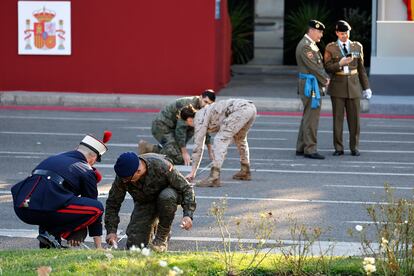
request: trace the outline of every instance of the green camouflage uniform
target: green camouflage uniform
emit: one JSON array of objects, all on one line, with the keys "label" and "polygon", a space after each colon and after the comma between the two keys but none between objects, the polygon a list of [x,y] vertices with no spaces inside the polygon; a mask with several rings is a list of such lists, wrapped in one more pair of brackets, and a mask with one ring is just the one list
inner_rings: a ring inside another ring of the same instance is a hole
[{"label": "green camouflage uniform", "polygon": [[197,110],[201,109],[200,100],[200,96],[195,96],[193,97],[185,97],[177,99],[174,103],[169,104],[160,111],[152,122],[152,133],[155,139],[160,143],[160,147],[154,147],[154,152],[163,154],[169,157],[175,165],[180,165],[184,164],[181,152],[181,148],[186,146],[187,142],[194,136],[194,128],[186,125],[184,121],[178,117],[182,108],[190,104]]},{"label": "green camouflage uniform", "polygon": [[127,191],[131,195],[134,201],[134,209],[131,215],[131,219],[126,232],[128,237],[127,246],[129,248],[133,245],[139,246],[142,242],[146,246],[150,240],[152,231],[158,220],[158,227],[162,229],[170,229],[179,203],[183,209],[183,216],[188,216],[192,218],[196,207],[195,197],[193,189],[183,175],[179,173],[165,156],[152,153],[140,155],[140,161],[145,163],[147,167],[147,172],[136,182],[123,183],[117,176],[109,192],[105,210],[105,226],[107,233],[116,233],[120,219],[119,212]]}]

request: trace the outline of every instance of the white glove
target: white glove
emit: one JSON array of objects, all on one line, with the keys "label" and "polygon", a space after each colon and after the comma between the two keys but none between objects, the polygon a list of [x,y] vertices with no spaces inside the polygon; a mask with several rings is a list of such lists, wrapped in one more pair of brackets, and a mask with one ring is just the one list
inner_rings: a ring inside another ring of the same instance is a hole
[{"label": "white glove", "polygon": [[362,92],[363,98],[368,99],[368,100],[372,97],[372,93],[371,89],[367,89]]}]

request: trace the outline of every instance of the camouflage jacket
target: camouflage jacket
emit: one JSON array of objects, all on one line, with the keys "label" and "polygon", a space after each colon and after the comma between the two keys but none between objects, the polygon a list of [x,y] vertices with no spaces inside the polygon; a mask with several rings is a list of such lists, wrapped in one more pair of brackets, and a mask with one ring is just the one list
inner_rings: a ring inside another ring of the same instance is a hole
[{"label": "camouflage jacket", "polygon": [[219,131],[223,121],[230,114],[239,109],[240,105],[243,105],[251,102],[247,100],[243,99],[229,99],[225,100],[219,101],[203,108],[196,113],[194,120],[194,126],[195,130],[194,139],[194,146],[192,156],[193,168],[198,169],[201,161],[204,149],[205,139],[210,136],[207,134],[216,133]]},{"label": "camouflage jacket", "polygon": [[175,189],[182,197],[183,216],[188,216],[192,218],[196,207],[195,196],[193,188],[185,178],[172,164],[165,156],[152,153],[140,155],[140,161],[145,163],[147,167],[147,172],[136,182],[123,183],[118,177],[116,177],[109,192],[108,200],[106,200],[105,221],[105,227],[108,233],[116,233],[117,228],[120,220],[119,216],[119,212],[127,192],[131,195],[135,203],[140,203],[144,204],[156,201],[161,191],[168,187]]},{"label": "camouflage jacket", "polygon": [[191,127],[187,126],[183,120],[179,118],[180,113],[181,109],[190,104],[197,110],[201,109],[200,100],[200,96],[195,96],[193,97],[183,97],[178,99],[174,102],[164,107],[157,115],[154,119],[171,130],[171,132],[174,132],[177,144],[181,147],[185,147],[188,139],[188,135],[193,135],[192,131],[187,132]]}]

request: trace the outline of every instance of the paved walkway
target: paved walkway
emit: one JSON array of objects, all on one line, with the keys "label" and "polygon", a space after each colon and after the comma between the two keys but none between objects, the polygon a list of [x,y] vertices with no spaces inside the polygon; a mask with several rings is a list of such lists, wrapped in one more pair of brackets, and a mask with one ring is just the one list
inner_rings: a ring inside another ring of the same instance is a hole
[{"label": "paved walkway", "polygon": [[[228,86],[220,91],[218,99],[237,97],[253,100],[259,111],[264,112],[302,112],[302,104],[296,92],[296,66],[275,66],[251,65],[249,66],[233,66],[233,77]],[[0,106],[40,106],[110,108],[158,109],[180,96],[145,95],[123,94],[81,93],[39,92],[10,91],[8,92],[0,92]],[[412,95],[396,96],[390,96],[397,93],[390,91],[389,95],[376,95],[374,90],[372,100],[361,100],[361,109],[363,113],[391,115],[414,115],[414,89]],[[329,97],[325,96],[322,101],[322,112],[330,113],[332,109]]]}]

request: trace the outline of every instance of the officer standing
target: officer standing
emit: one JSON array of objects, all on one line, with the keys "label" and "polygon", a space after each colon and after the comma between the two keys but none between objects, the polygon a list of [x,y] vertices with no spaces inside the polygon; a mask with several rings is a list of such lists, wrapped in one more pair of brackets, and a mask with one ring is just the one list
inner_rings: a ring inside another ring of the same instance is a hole
[{"label": "officer standing", "polygon": [[195,134],[194,139],[195,145],[192,156],[193,161],[191,173],[185,177],[189,179],[194,179],[202,158],[205,138],[207,133],[215,133],[213,148],[213,162],[210,173],[208,177],[196,183],[200,187],[220,187],[220,171],[226,155],[228,147],[233,140],[237,146],[240,156],[241,170],[233,176],[233,179],[242,180],[251,180],[249,149],[247,138],[248,132],[255,120],[257,112],[254,104],[250,101],[242,99],[228,99],[210,105],[198,111],[189,106],[181,110],[181,117],[189,125],[195,127]]},{"label": "officer standing", "polygon": [[296,148],[296,156],[304,155],[304,157],[314,159],[324,159],[325,157],[317,152],[317,133],[319,121],[322,97],[323,96],[325,87],[329,84],[329,77],[324,68],[322,56],[316,43],[322,38],[325,27],[322,23],[316,20],[310,20],[308,24],[308,28],[307,32],[297,46],[296,51],[296,59],[298,66],[299,75],[298,84],[298,94],[300,95],[304,108],[303,115],[300,126],[298,136]]},{"label": "officer standing", "polygon": [[[192,187],[184,177],[175,169],[173,165],[165,156],[153,153],[149,153],[138,156],[132,152],[127,152],[120,155],[116,162],[114,169],[117,175],[109,192],[108,198],[106,202],[105,225],[107,232],[106,240],[108,244],[116,244],[117,240],[117,230],[119,222],[119,211],[123,201],[127,192],[131,195],[134,201],[134,209],[126,233],[128,237],[127,242],[127,248],[143,244],[147,247],[148,243],[154,251],[163,252],[167,250],[168,246],[168,238],[173,220],[177,209],[177,205],[181,205],[183,209],[183,217],[181,221],[181,227],[186,230],[190,230],[192,226],[192,220],[193,214],[196,208],[195,195]],[[151,235],[154,229],[156,229],[155,238],[150,243]]]},{"label": "officer standing", "polygon": [[336,34],[339,40],[329,43],[326,47],[324,56],[325,60],[325,67],[328,73],[332,74],[332,79],[328,91],[331,97],[333,116],[333,140],[335,151],[333,156],[339,156],[344,154],[343,137],[343,130],[344,112],[346,111],[349,133],[349,144],[352,156],[359,156],[360,112],[360,104],[361,92],[365,98],[370,99],[372,94],[364,65],[363,46],[358,42],[349,40],[351,27],[345,20],[339,20],[336,24]]},{"label": "officer standing", "polygon": [[[174,102],[164,107],[157,115],[153,121],[151,130],[154,137],[159,143],[159,145],[153,145],[144,140],[139,141],[139,154],[147,153],[150,152],[163,154],[169,157],[173,161],[175,165],[190,165],[190,156],[186,148],[186,144],[194,136],[194,128],[187,126],[183,121],[179,119],[180,110],[191,103],[196,109],[200,109],[205,106],[214,102],[216,97],[214,90],[208,89],[203,92],[200,96],[188,97],[179,98]],[[211,154],[211,147],[208,137],[207,144]]]},{"label": "officer standing", "polygon": [[98,193],[97,184],[102,178],[100,174],[93,166],[96,161],[100,162],[102,156],[107,150],[105,143],[110,140],[111,132],[105,132],[103,142],[90,135],[86,136],[81,142],[77,149],[49,157],[40,163],[32,172],[31,176],[13,186],[11,190],[13,197],[14,209],[18,217],[26,223],[39,226],[39,234],[37,238],[40,242],[40,248],[61,248],[61,238],[67,239],[69,245],[78,246],[85,239],[88,229],[90,237],[93,237],[96,248],[101,248],[102,222],[103,206],[97,199]]}]

